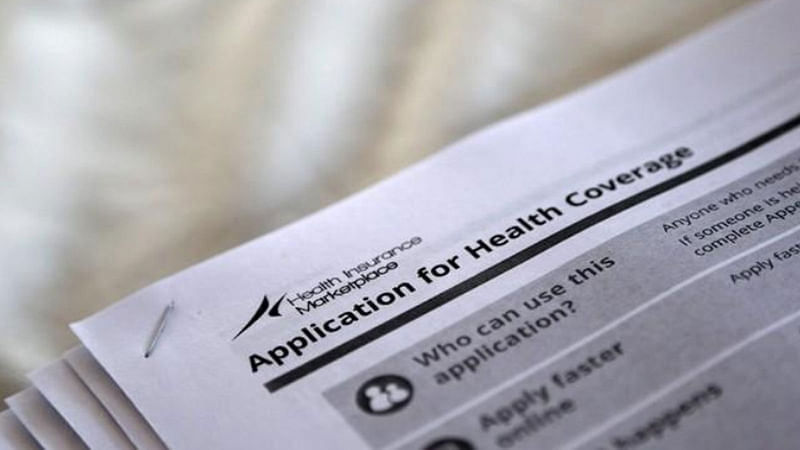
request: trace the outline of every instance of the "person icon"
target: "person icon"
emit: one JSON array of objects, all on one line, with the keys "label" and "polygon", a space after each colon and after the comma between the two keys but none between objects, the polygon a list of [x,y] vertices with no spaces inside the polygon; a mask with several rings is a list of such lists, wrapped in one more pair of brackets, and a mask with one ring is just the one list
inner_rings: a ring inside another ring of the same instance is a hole
[{"label": "person icon", "polygon": [[356,394],[356,402],[360,409],[365,412],[372,415],[381,415],[395,412],[405,407],[411,400],[413,396],[413,388],[410,382],[406,379],[397,375],[382,375],[371,379],[364,383],[359,389]]},{"label": "person icon", "polygon": [[369,400],[369,407],[373,412],[380,413],[386,411],[391,408],[394,403],[390,397],[390,393],[378,386],[370,386],[364,391]]}]

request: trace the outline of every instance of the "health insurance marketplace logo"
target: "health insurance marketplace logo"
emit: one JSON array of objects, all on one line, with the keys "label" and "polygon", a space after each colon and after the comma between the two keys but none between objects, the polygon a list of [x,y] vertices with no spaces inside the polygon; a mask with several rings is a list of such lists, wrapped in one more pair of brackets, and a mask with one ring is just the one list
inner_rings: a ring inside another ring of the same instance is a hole
[{"label": "health insurance marketplace logo", "polygon": [[233,341],[237,338],[258,321],[266,314],[270,317],[282,317],[279,309],[281,304],[287,295],[285,293],[271,306],[267,295],[264,296],[260,305],[256,311],[250,319],[238,333],[234,336]]},{"label": "health insurance marketplace logo", "polygon": [[376,256],[352,267],[343,269],[338,273],[319,281],[311,288],[297,293],[290,297],[285,292],[273,304],[268,295],[264,295],[260,304],[252,316],[231,340],[235,340],[258,322],[265,316],[275,318],[283,317],[287,302],[298,315],[307,314],[355,291],[361,290],[364,286],[399,267],[399,262],[392,260],[400,254],[422,243],[422,237],[413,237],[380,253]]}]

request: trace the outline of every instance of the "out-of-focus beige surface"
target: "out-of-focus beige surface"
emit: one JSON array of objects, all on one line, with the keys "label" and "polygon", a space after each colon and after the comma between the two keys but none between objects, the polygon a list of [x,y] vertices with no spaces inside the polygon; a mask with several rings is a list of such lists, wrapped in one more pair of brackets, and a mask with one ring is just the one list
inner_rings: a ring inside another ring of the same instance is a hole
[{"label": "out-of-focus beige surface", "polygon": [[473,130],[569,91],[620,68],[728,13],[747,0],[664,0],[390,1],[144,0],[3,0],[0,4],[0,397],[24,386],[24,374],[54,358],[77,342],[66,325],[149,283],[316,210],[399,170]]}]

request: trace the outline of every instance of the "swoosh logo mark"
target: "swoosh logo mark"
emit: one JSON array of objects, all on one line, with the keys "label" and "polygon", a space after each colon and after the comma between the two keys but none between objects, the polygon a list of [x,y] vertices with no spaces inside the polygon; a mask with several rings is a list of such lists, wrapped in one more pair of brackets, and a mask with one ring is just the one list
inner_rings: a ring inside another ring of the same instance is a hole
[{"label": "swoosh logo mark", "polygon": [[286,296],[286,294],[284,294],[270,307],[268,296],[264,296],[262,301],[255,313],[242,329],[234,336],[233,341],[237,338],[259,320],[265,313],[272,317],[281,317],[279,310],[279,306]]}]

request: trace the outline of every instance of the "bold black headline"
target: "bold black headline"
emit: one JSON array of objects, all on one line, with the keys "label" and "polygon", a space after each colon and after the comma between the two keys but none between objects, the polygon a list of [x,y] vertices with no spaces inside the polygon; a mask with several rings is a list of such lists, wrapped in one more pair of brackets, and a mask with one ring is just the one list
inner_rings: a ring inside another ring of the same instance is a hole
[{"label": "bold black headline", "polygon": [[563,204],[539,207],[528,214],[516,218],[505,226],[503,230],[487,237],[477,239],[463,247],[463,251],[448,258],[438,264],[419,267],[416,272],[416,280],[399,282],[392,288],[373,297],[365,296],[347,310],[325,320],[311,323],[303,327],[292,337],[283,343],[267,349],[264,353],[254,353],[249,356],[249,364],[252,372],[256,373],[263,366],[283,366],[287,361],[302,357],[311,346],[373,314],[378,314],[400,300],[415,292],[417,283],[432,284],[464,267],[464,260],[477,260],[499,248],[510,244],[519,238],[559,220],[567,209],[584,207],[611,193],[624,190],[640,181],[659,173],[681,168],[683,161],[695,155],[690,148],[682,147],[655,159],[649,160],[630,169],[586,187],[572,191],[563,198]]}]

